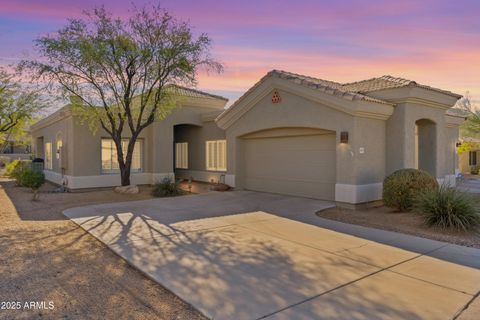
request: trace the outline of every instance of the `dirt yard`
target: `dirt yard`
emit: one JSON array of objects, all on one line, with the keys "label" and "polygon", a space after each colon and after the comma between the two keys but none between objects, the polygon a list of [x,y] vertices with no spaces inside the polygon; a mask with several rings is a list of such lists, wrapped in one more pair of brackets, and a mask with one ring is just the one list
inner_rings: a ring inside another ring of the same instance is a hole
[{"label": "dirt yard", "polygon": [[335,220],[347,223],[360,225],[375,228],[399,232],[460,245],[480,248],[480,227],[468,232],[464,232],[449,230],[445,230],[430,227],[424,224],[423,218],[418,214],[410,212],[395,212],[395,210],[381,206],[376,208],[351,210],[337,207],[321,211],[317,215],[324,218]]},{"label": "dirt yard", "polygon": [[45,301],[45,306],[53,302],[54,309],[41,310],[29,309],[20,311],[14,310],[0,310],[0,319],[180,319],[204,319],[204,317],[166,289],[147,278],[78,226],[65,218],[61,213],[66,208],[85,205],[109,202],[138,200],[151,198],[149,188],[142,188],[138,195],[120,195],[110,190],[81,193],[41,193],[39,201],[31,202],[32,194],[25,188],[15,187],[13,182],[0,178],[0,302],[21,302],[23,307],[25,302],[35,301],[40,302]]}]

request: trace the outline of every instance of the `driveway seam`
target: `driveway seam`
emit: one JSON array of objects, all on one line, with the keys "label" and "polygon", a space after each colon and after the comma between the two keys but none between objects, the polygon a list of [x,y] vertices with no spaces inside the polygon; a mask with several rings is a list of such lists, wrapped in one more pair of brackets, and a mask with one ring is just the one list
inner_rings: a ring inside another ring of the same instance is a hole
[{"label": "driveway seam", "polygon": [[426,280],[410,275],[399,272],[400,271],[389,270],[390,272],[407,277],[413,279],[417,280],[434,285],[447,289],[448,289],[459,292],[460,293],[465,294],[470,296],[474,296],[474,294],[473,294],[450,287],[436,283]]},{"label": "driveway seam", "polygon": [[454,320],[458,319],[458,317],[466,311],[469,307],[480,295],[480,291],[479,291],[461,308],[452,318],[452,320]]},{"label": "driveway seam", "polygon": [[284,311],[302,304],[313,300],[329,293],[347,286],[367,278],[384,271],[389,271],[390,268],[395,267],[406,262],[408,262],[418,258],[426,254],[428,254],[441,248],[437,248],[430,251],[413,257],[406,260],[385,268],[383,268],[374,272],[343,284],[311,297],[299,302],[295,303],[283,308],[269,314],[268,314],[256,319],[258,320],[267,318]]}]

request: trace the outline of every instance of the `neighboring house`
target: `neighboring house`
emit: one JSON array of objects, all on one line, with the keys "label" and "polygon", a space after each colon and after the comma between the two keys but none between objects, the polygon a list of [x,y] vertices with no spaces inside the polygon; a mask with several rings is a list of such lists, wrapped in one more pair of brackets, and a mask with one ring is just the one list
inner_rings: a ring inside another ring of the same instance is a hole
[{"label": "neighboring house", "polygon": [[[275,70],[270,72],[227,109],[220,114],[226,102],[223,98],[185,89],[198,95],[189,105],[176,109],[166,120],[156,123],[143,134],[138,150],[138,173],[133,174],[133,183],[150,183],[161,177],[172,174],[179,178],[192,177],[197,180],[220,180],[236,188],[301,196],[336,201],[342,203],[357,204],[381,199],[383,179],[395,170],[403,168],[417,168],[427,171],[441,181],[455,184],[455,171],[458,165],[455,147],[458,137],[458,127],[465,119],[449,110],[461,96],[447,91],[433,88],[407,80],[388,76],[344,84]],[[62,157],[69,157],[64,171],[70,188],[79,188],[117,185],[120,180],[115,168],[112,147],[102,133],[93,136],[86,128],[77,124],[67,110],[63,109],[32,127],[37,156],[44,155],[44,145],[51,150],[46,157],[46,173],[50,180],[59,182],[59,165],[52,158],[57,140],[66,141],[69,150]],[[200,98],[201,105],[194,104]]]},{"label": "neighboring house", "polygon": [[468,174],[472,172],[477,172],[480,167],[480,139],[476,138],[469,137],[465,137],[461,139],[461,143],[467,143],[471,146],[470,150],[459,154],[459,168],[461,173],[466,173]]},{"label": "neighboring house", "polygon": [[0,156],[10,158],[10,160],[21,159],[29,159],[31,155],[31,148],[30,139],[28,139],[30,133],[30,129],[28,125],[22,128],[20,133],[16,132],[12,133],[8,132],[3,134],[0,145]]}]

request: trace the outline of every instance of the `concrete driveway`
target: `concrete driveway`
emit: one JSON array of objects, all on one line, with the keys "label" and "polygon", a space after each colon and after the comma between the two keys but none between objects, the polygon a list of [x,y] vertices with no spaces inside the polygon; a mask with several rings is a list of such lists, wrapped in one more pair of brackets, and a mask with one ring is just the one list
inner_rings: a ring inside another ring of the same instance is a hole
[{"label": "concrete driveway", "polygon": [[480,291],[480,251],[395,233],[348,225],[319,218],[314,213],[333,204],[323,201],[244,191],[239,191],[91,206],[69,209],[63,213],[135,266],[208,316],[215,319],[429,319],[448,319],[460,314]]}]

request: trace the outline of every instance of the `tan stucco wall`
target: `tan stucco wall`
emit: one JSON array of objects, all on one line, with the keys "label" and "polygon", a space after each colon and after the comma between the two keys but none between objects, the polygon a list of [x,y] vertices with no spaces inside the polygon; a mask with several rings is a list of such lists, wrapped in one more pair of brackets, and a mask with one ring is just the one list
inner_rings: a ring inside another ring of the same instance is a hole
[{"label": "tan stucco wall", "polygon": [[[469,151],[459,154],[459,166],[460,172],[466,174],[464,173],[469,174],[471,170],[471,166],[469,164]],[[477,153],[477,166],[480,166],[480,144],[476,144],[472,151]]]},{"label": "tan stucco wall", "polygon": [[[185,106],[174,110],[166,119],[156,122],[152,125],[152,135],[154,143],[152,145],[152,156],[154,160],[152,164],[152,172],[157,173],[172,173],[174,170],[174,165],[173,161],[174,157],[174,125],[187,124],[199,126],[204,126],[203,116],[213,112],[218,112],[218,108],[199,107],[191,106]],[[208,126],[207,127],[207,131],[209,131]]]},{"label": "tan stucco wall", "polygon": [[[240,165],[242,150],[242,143],[241,136],[252,132],[274,128],[293,127],[315,128],[335,131],[337,144],[336,159],[336,175],[337,183],[346,184],[357,184],[383,181],[385,167],[385,120],[358,118],[285,91],[279,90],[282,103],[272,104],[271,99],[271,94],[268,94],[260,100],[243,116],[227,129],[228,173],[240,180],[234,182],[237,188],[242,188]],[[341,131],[348,131],[350,139],[348,144],[343,145],[339,144]],[[360,147],[364,148],[365,154],[359,154]]]},{"label": "tan stucco wall", "polygon": [[[201,126],[185,125],[180,125],[175,127],[175,143],[180,142],[188,142],[188,170],[201,171],[206,171],[206,141],[211,140],[221,140],[225,139],[225,131],[220,129],[212,119],[211,121],[203,122]],[[186,170],[179,169],[175,169],[180,173]],[[194,179],[198,180],[195,176]]]},{"label": "tan stucco wall", "polygon": [[[73,141],[73,120],[71,116],[59,120],[55,121],[48,125],[32,132],[32,147],[34,156],[44,158],[44,147],[45,143],[50,142],[52,143],[52,158],[53,172],[61,173],[61,166],[65,168],[65,174],[73,174],[74,155],[73,152],[74,148]],[[63,145],[64,151],[61,156],[66,156],[67,159],[57,159],[56,154],[57,154],[56,143],[57,137],[61,137]],[[38,138],[43,138],[43,142],[41,146],[38,143]],[[62,160],[64,164],[60,164]]]},{"label": "tan stucco wall", "polygon": [[[101,139],[103,138],[110,139],[110,135],[102,128],[99,128],[94,134],[85,124],[81,124],[78,119],[74,119],[73,124],[73,136],[75,140],[75,146],[72,152],[73,152],[72,175],[77,176],[93,176],[102,174],[101,169]],[[152,143],[151,138],[149,135],[150,128],[146,128],[139,136],[139,140],[143,140],[143,172],[151,172],[151,150],[150,146]],[[128,139],[129,135],[127,129],[123,137]]]},{"label": "tan stucco wall", "polygon": [[384,90],[372,93],[375,97],[389,101],[396,102],[397,104],[392,115],[387,121],[386,131],[387,135],[386,173],[389,174],[396,170],[403,168],[416,168],[418,156],[416,145],[416,121],[426,119],[435,122],[435,136],[430,138],[435,144],[435,153],[423,153],[431,156],[424,161],[437,164],[433,173],[437,178],[442,178],[446,175],[454,174],[455,168],[454,143],[451,143],[458,138],[458,130],[455,128],[447,128],[446,116],[445,115],[447,108],[453,106],[457,99],[429,90],[424,90],[417,88],[404,88],[396,89]]},{"label": "tan stucco wall", "polygon": [[[63,145],[67,149],[68,165],[65,174],[75,181],[69,182],[69,186],[88,187],[115,185],[119,183],[119,174],[101,174],[101,138],[110,138],[108,133],[99,126],[95,132],[91,131],[87,124],[82,124],[79,119],[72,116],[66,107],[53,114],[39,125],[32,128],[32,140],[36,154],[40,157],[44,157],[43,144],[50,141],[55,145],[56,136],[60,133],[63,138]],[[205,126],[205,137],[224,138],[224,131],[219,129],[213,121],[221,110],[220,104],[212,107],[188,105],[177,107],[163,120],[155,122],[141,132],[139,139],[143,145],[142,161],[143,173],[132,173],[133,183],[150,183],[174,173],[173,155],[174,141],[174,126],[178,124],[191,124]],[[47,178],[57,183],[61,181],[61,171],[53,149],[53,169],[51,173],[46,172]],[[44,141],[41,146],[36,143],[41,136]],[[130,137],[128,127],[125,131],[124,138]],[[204,155],[205,150],[201,149]],[[194,165],[200,166],[200,163]]]}]

